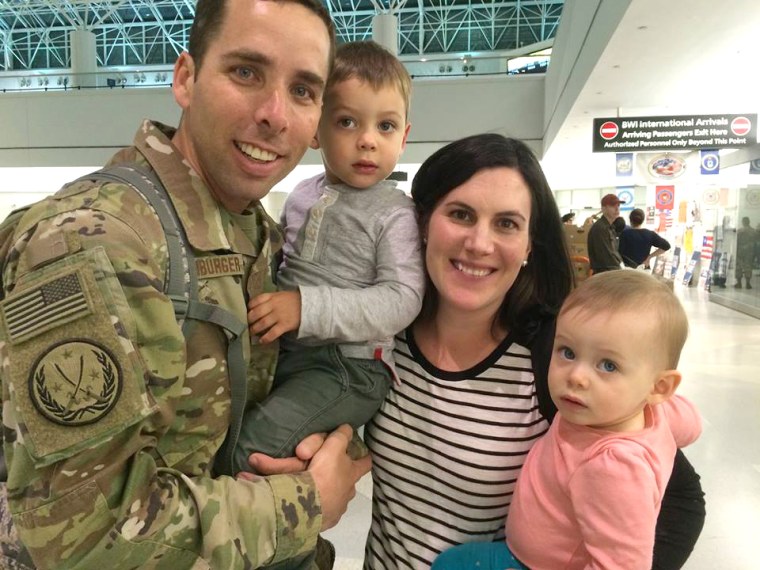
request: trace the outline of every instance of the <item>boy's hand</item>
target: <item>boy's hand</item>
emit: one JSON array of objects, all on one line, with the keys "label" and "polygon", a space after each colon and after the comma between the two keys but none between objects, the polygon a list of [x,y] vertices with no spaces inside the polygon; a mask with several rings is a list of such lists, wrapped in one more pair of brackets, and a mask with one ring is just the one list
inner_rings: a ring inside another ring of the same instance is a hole
[{"label": "boy's hand", "polygon": [[300,325],[301,305],[300,291],[282,291],[284,292],[266,293],[257,296],[248,303],[248,316],[249,330],[252,336],[259,336],[259,342],[266,344],[274,341],[284,333],[298,329]]}]

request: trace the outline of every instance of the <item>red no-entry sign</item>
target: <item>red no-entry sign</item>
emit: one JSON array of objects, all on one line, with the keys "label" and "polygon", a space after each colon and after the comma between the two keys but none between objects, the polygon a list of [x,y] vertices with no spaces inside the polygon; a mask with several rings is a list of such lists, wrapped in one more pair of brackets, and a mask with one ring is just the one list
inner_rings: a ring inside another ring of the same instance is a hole
[{"label": "red no-entry sign", "polygon": [[751,122],[749,119],[743,116],[739,116],[732,120],[731,125],[731,131],[737,136],[743,136],[749,133],[752,127]]},{"label": "red no-entry sign", "polygon": [[618,134],[619,131],[618,126],[615,122],[607,121],[602,124],[600,128],[600,135],[603,139],[608,140],[614,139]]}]

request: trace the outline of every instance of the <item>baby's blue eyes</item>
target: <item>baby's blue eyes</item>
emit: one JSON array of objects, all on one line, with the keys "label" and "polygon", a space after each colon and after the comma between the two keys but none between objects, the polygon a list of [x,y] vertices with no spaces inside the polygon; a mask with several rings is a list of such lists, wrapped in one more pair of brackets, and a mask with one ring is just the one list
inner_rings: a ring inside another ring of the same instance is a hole
[{"label": "baby's blue eyes", "polygon": [[601,368],[606,372],[610,372],[608,373],[615,372],[617,369],[617,365],[613,362],[608,360],[604,360],[601,364]]}]

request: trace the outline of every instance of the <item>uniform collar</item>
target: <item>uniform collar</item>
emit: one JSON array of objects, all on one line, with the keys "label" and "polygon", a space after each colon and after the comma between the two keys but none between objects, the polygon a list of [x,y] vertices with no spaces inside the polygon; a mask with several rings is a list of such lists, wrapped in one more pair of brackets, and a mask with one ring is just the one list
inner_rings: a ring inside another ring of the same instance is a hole
[{"label": "uniform collar", "polygon": [[[230,250],[250,255],[256,255],[261,244],[252,244],[235,236],[230,226],[230,216],[216,200],[200,177],[186,161],[181,153],[173,144],[171,140],[177,129],[154,121],[144,120],[134,139],[134,148],[151,166],[163,183],[174,206],[189,242],[196,250],[207,251]],[[256,203],[251,206],[251,210],[263,209]],[[270,220],[265,214],[258,217]]]}]

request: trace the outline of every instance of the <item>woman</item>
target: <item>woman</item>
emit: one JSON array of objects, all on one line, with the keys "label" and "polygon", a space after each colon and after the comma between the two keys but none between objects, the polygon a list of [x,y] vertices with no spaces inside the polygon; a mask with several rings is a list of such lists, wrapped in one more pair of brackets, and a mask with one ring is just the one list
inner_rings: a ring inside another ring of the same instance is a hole
[{"label": "woman", "polygon": [[[651,259],[664,253],[670,249],[670,243],[655,232],[642,227],[645,217],[643,210],[636,208],[628,215],[632,227],[626,227],[620,235],[619,244],[619,251],[626,266],[635,268],[643,264],[647,269]],[[655,251],[651,251],[652,247],[656,247]]]},{"label": "woman", "polygon": [[[401,383],[393,387],[382,409],[364,430],[373,458],[373,519],[366,550],[365,569],[428,568],[439,552],[463,542],[500,540],[515,481],[531,445],[545,432],[555,411],[549,398],[546,381],[556,312],[573,285],[572,271],[556,204],[536,158],[524,143],[490,133],[454,141],[431,156],[419,169],[411,190],[419,214],[429,282],[421,314],[406,332],[397,337],[396,359]],[[697,477],[696,488],[684,494],[697,506],[694,516],[679,509],[677,515],[696,522],[666,553],[686,558],[701,529],[704,513]],[[671,539],[683,531],[683,524],[671,522],[665,530]],[[696,476],[686,462],[686,483],[693,485]],[[662,567],[678,568],[672,556]],[[656,550],[665,545],[659,538]]]}]

